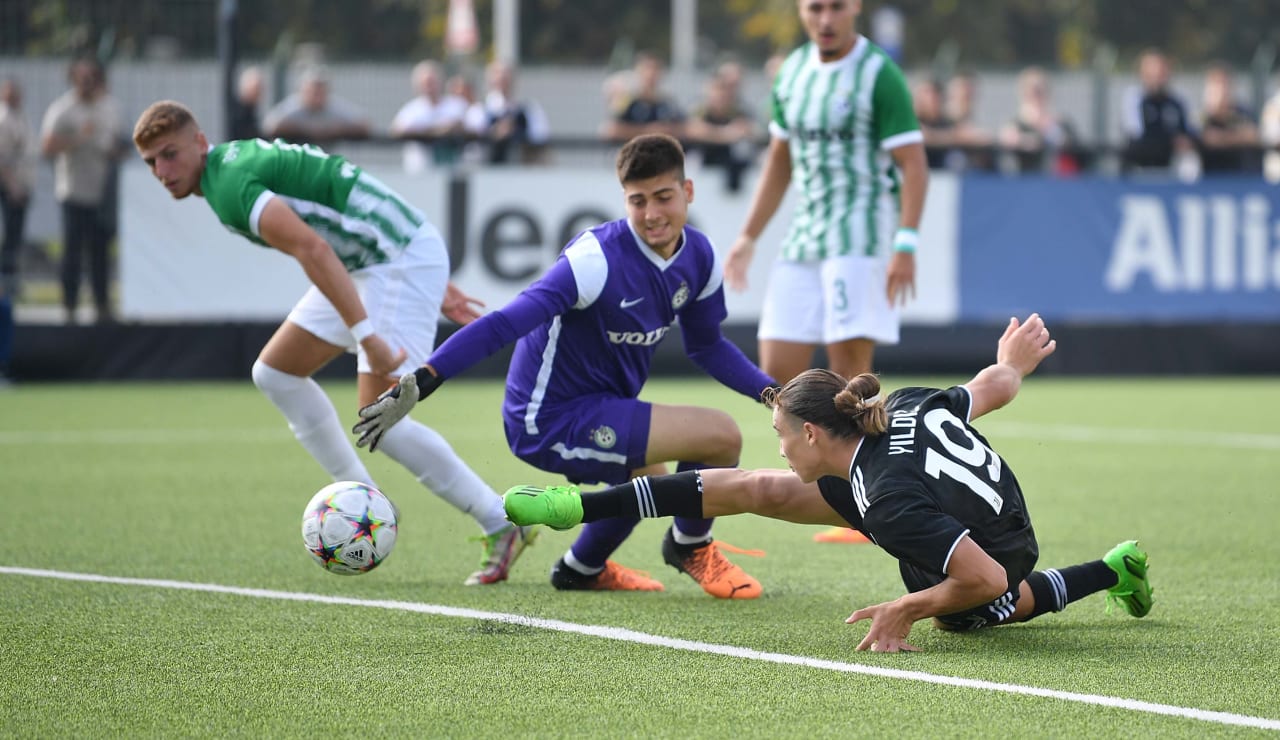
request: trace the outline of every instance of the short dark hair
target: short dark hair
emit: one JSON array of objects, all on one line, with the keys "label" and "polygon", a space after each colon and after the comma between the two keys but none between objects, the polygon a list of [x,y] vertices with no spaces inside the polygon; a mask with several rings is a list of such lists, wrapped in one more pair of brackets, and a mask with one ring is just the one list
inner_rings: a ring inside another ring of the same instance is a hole
[{"label": "short dark hair", "polygon": [[636,137],[627,142],[619,151],[616,161],[616,170],[620,183],[625,183],[648,179],[673,172],[680,180],[684,181],[684,151],[678,140],[666,134],[644,134]]}]

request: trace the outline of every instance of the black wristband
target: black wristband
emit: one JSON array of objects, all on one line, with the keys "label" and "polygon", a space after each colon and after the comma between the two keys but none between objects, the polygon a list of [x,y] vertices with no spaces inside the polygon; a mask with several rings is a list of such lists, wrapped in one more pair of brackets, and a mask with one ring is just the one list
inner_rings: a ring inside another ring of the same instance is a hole
[{"label": "black wristband", "polygon": [[437,375],[425,366],[417,368],[414,373],[419,393],[418,401],[420,401],[424,399],[432,393],[444,382],[443,378]]}]

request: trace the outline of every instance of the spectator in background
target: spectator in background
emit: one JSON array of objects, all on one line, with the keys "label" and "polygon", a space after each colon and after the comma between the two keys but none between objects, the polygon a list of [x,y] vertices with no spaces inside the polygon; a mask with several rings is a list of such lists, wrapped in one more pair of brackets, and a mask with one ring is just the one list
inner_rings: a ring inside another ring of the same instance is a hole
[{"label": "spectator in background", "polygon": [[606,120],[611,120],[621,113],[630,101],[631,95],[631,90],[634,86],[633,79],[633,70],[620,70],[610,73],[603,82],[601,91],[605,104]]},{"label": "spectator in background", "polygon": [[9,363],[14,332],[13,305],[19,292],[18,260],[24,237],[26,215],[34,182],[34,170],[32,138],[30,127],[21,107],[21,89],[15,79],[0,80],[0,216],[3,220],[3,240],[0,244],[0,389],[10,385]]},{"label": "spectator in background", "polygon": [[482,104],[477,99],[475,86],[467,75],[461,73],[450,76],[447,80],[445,86],[447,96],[461,99],[465,104],[462,120],[462,130],[459,135],[461,150],[459,161],[471,165],[482,163],[486,157],[485,147],[482,141],[486,134],[487,122]]},{"label": "spectator in background", "polygon": [[1264,148],[1263,171],[1265,179],[1272,183],[1280,183],[1280,90],[1277,90],[1264,105],[1260,119],[1260,139]]},{"label": "spectator in background", "polygon": [[1200,154],[1202,171],[1206,173],[1257,172],[1258,160],[1256,149],[1260,142],[1259,131],[1251,112],[1239,103],[1235,95],[1232,71],[1225,64],[1214,63],[1206,71],[1203,92],[1203,105]]},{"label": "spectator in background", "polygon": [[1149,49],[1140,54],[1138,66],[1140,88],[1131,90],[1123,110],[1123,124],[1128,140],[1124,155],[1125,168],[1169,168],[1174,162],[1175,155],[1194,155],[1195,145],[1185,103],[1169,86],[1171,70],[1170,62],[1166,55],[1155,49]]},{"label": "spectator in background", "polygon": [[236,95],[233,105],[230,129],[228,138],[232,140],[242,140],[260,138],[263,134],[259,109],[264,91],[264,78],[261,68],[254,66],[249,66],[242,70],[238,79]]},{"label": "spectator in background", "polygon": [[515,94],[515,73],[510,63],[496,59],[486,67],[486,93],[483,103],[486,136],[489,142],[489,162],[496,164],[535,162],[541,158],[550,135],[550,128],[545,112],[536,101],[519,99]]},{"label": "spectator in background", "polygon": [[449,166],[457,162],[461,154],[461,144],[466,130],[467,100],[457,96],[446,94],[443,68],[435,61],[425,60],[414,66],[412,73],[412,85],[416,95],[401,107],[391,122],[390,132],[393,137],[408,141],[404,149],[403,164],[406,172],[417,173],[425,171],[430,165]]},{"label": "spectator in background", "polygon": [[717,66],[713,77],[724,85],[730,98],[735,106],[744,110],[748,108],[743,98],[742,91],[743,69],[741,64],[734,60],[724,60]]},{"label": "spectator in background", "polygon": [[944,106],[945,116],[951,123],[954,143],[963,150],[964,157],[963,167],[989,170],[994,169],[994,158],[990,149],[993,142],[991,134],[976,123],[974,113],[978,89],[976,76],[971,72],[963,71],[955,74],[948,80],[946,87],[946,97]]},{"label": "spectator in background", "polygon": [[924,137],[928,167],[932,169],[942,169],[947,168],[958,169],[963,167],[963,153],[954,148],[957,140],[954,123],[946,114],[943,107],[942,84],[931,78],[921,78],[916,80],[911,90],[914,112]]},{"label": "spectator in background", "polygon": [[758,134],[754,117],[738,101],[732,81],[716,75],[708,81],[704,100],[687,122],[686,133],[692,147],[701,152],[703,166],[724,168],[729,192],[737,192],[741,185],[742,175],[754,156],[753,138]]},{"label": "spectator in background", "polygon": [[95,58],[83,57],[73,61],[69,69],[70,89],[55,100],[46,111],[42,124],[41,149],[43,155],[54,159],[56,197],[61,205],[63,224],[63,251],[61,269],[63,303],[68,323],[75,323],[83,259],[87,253],[90,263],[90,276],[98,323],[112,321],[109,297],[109,244],[114,232],[113,185],[117,161],[124,150],[122,144],[124,131],[117,102],[107,94],[104,68]]},{"label": "spectator in background", "polygon": [[1074,174],[1081,169],[1077,155],[1079,136],[1072,122],[1054,109],[1050,97],[1048,76],[1042,68],[1033,66],[1022,70],[1017,81],[1018,107],[1014,118],[1000,130],[1000,145],[1014,154],[1017,172],[1050,172],[1060,175]]},{"label": "spectator in background", "polygon": [[614,118],[604,125],[603,138],[618,141],[628,140],[642,134],[665,134],[680,138],[684,135],[684,112],[672,98],[662,91],[663,64],[657,57],[649,53],[639,53],[636,58],[634,69],[634,89],[630,97]]},{"label": "spectator in background", "polygon": [[[777,75],[788,53],[782,52],[776,52],[767,58],[762,69],[764,80],[768,90],[772,90],[776,82]],[[761,123],[766,127],[773,116],[771,98],[767,97],[763,104],[758,109]]]},{"label": "spectator in background", "polygon": [[322,146],[329,146],[339,141],[365,139],[370,135],[370,123],[354,105],[333,95],[327,72],[318,66],[305,69],[300,78],[298,90],[273,107],[266,113],[263,123],[263,136],[271,139],[278,138],[297,143],[310,143]]},{"label": "spectator in background", "polygon": [[0,243],[0,301],[16,300],[19,290],[18,268],[20,254],[24,238],[26,216],[35,179],[33,135],[28,121],[22,109],[22,89],[14,78],[0,81],[0,216],[3,220],[3,239]]},{"label": "spectator in background", "polygon": [[13,336],[15,332],[15,325],[13,313],[13,302],[10,296],[4,292],[4,288],[0,288],[0,390],[7,388],[12,384],[9,366],[11,357]]}]

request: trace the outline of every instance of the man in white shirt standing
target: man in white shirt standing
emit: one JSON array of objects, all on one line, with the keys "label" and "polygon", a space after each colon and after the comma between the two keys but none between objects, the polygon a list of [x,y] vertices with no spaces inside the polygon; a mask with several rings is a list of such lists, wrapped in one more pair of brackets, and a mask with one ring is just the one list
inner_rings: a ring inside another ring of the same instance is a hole
[{"label": "man in white shirt standing", "polygon": [[412,174],[421,173],[433,165],[448,166],[457,161],[461,152],[461,139],[465,131],[464,121],[468,106],[467,101],[457,96],[445,94],[445,75],[440,64],[430,60],[424,60],[413,67],[412,80],[416,95],[402,106],[392,120],[390,132],[393,137],[406,140],[403,162],[405,171]]}]

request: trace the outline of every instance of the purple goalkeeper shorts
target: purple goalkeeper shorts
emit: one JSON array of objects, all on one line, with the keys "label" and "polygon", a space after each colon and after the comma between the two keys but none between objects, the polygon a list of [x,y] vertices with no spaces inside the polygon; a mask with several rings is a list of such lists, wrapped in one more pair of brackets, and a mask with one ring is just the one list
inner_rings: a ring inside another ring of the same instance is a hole
[{"label": "purple goalkeeper shorts", "polygon": [[596,395],[553,405],[543,405],[537,414],[536,429],[532,431],[524,418],[505,417],[504,424],[510,448],[518,458],[542,470],[561,474],[571,482],[579,484],[620,484],[629,480],[633,471],[645,465],[651,417],[651,404],[639,400]]}]

